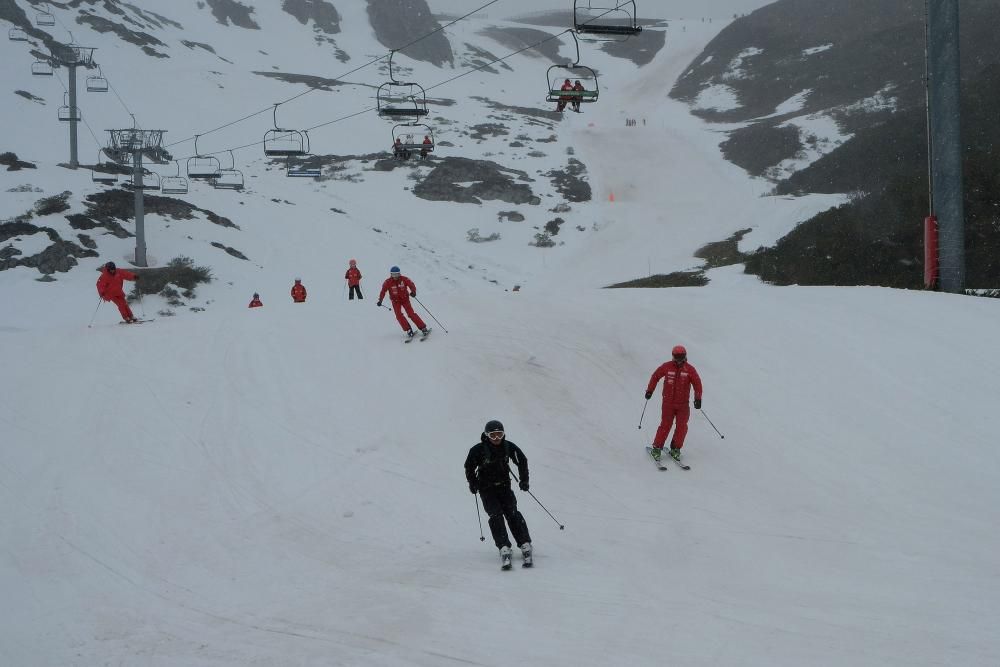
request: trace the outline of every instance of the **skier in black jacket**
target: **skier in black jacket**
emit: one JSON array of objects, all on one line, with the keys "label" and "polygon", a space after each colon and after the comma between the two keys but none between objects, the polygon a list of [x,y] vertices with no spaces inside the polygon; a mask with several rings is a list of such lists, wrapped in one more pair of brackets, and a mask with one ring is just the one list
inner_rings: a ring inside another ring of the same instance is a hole
[{"label": "skier in black jacket", "polygon": [[510,566],[511,544],[505,524],[505,519],[521,551],[526,567],[532,565],[532,547],[527,525],[523,516],[518,510],[515,496],[511,488],[508,460],[514,461],[518,469],[519,487],[523,492],[529,490],[529,474],[526,456],[518,446],[505,438],[504,427],[500,421],[492,420],[486,424],[479,443],[470,449],[464,465],[470,492],[479,494],[482,500],[483,507],[489,518],[488,523],[496,545],[500,552],[502,565],[505,569]]}]

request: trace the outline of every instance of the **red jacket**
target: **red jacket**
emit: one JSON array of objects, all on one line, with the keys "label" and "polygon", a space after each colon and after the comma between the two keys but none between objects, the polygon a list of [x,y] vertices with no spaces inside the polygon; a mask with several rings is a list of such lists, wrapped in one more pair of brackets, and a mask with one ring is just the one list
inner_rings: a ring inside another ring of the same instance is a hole
[{"label": "red jacket", "polygon": [[414,284],[407,276],[400,276],[399,280],[392,277],[385,280],[382,286],[378,301],[382,301],[387,292],[392,303],[408,303],[410,296],[416,296],[416,289]]},{"label": "red jacket", "polygon": [[647,388],[648,393],[653,393],[659,380],[664,378],[663,399],[673,405],[680,406],[688,404],[690,389],[693,385],[695,399],[702,399],[702,382],[694,366],[686,362],[679,367],[672,360],[662,364],[655,370],[650,379]]},{"label": "red jacket", "polygon": [[306,301],[306,294],[307,296],[306,288],[300,282],[296,282],[291,289],[291,294],[293,301],[298,303]]},{"label": "red jacket", "polygon": [[355,267],[351,267],[345,274],[345,278],[348,282],[348,286],[358,286],[362,277],[360,270]]},{"label": "red jacket", "polygon": [[262,302],[258,299],[252,299],[248,306],[250,308],[261,307],[263,306]]},{"label": "red jacket", "polygon": [[128,270],[118,269],[113,273],[109,272],[106,268],[102,268],[100,277],[97,281],[96,286],[98,292],[102,299],[106,301],[111,301],[117,297],[124,298],[123,283],[124,280],[135,281],[136,275]]}]

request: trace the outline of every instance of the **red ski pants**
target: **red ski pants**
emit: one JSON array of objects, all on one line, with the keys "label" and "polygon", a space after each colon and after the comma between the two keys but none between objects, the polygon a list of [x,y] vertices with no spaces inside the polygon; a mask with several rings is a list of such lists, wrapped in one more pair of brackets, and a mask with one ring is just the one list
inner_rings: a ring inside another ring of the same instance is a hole
[{"label": "red ski pants", "polygon": [[401,302],[393,302],[392,305],[397,320],[404,331],[410,330],[411,326],[404,315],[403,310],[409,316],[418,329],[424,329],[426,325],[422,319],[414,312],[412,305],[409,300]]},{"label": "red ski pants", "polygon": [[123,320],[128,321],[135,318],[124,296],[115,296],[110,299],[118,308],[123,319]]},{"label": "red ski pants", "polygon": [[675,405],[664,399],[662,406],[661,420],[653,441],[653,448],[663,448],[674,421],[676,418],[676,427],[672,440],[672,446],[678,449],[682,448],[688,428],[688,422],[690,414],[689,404]]}]

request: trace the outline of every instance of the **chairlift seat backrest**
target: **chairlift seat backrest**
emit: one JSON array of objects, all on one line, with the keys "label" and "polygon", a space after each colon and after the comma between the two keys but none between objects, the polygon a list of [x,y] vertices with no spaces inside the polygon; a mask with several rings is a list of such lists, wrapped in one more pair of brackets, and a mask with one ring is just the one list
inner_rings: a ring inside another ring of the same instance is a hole
[{"label": "chairlift seat backrest", "polygon": [[97,76],[92,76],[87,78],[86,83],[87,92],[108,92],[109,88],[108,82],[105,78]]},{"label": "chairlift seat backrest", "polygon": [[53,69],[50,63],[38,60],[31,64],[31,74],[38,76],[53,76]]},{"label": "chairlift seat backrest", "polygon": [[9,31],[9,41],[28,41],[28,37],[26,33],[23,29],[19,28],[11,28]]},{"label": "chairlift seat backrest", "polygon": [[188,180],[179,176],[166,176],[162,178],[160,191],[164,194],[188,194]]},{"label": "chairlift seat backrest", "polygon": [[53,15],[47,12],[40,12],[36,14],[36,20],[35,18],[36,25],[41,26],[49,27],[55,25],[55,19]]},{"label": "chairlift seat backrest", "polygon": [[221,170],[221,165],[218,159],[213,156],[197,156],[188,158],[187,165],[188,178],[204,180],[218,178]]}]

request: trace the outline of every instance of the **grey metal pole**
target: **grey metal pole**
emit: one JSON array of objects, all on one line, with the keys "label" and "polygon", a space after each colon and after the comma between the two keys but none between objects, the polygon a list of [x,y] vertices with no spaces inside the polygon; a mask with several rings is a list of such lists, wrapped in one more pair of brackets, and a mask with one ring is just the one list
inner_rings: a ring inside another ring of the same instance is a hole
[{"label": "grey metal pole", "polygon": [[147,267],[145,236],[144,231],[144,200],[142,162],[142,150],[133,150],[133,177],[134,199],[134,210],[136,235],[135,266]]},{"label": "grey metal pole", "polygon": [[69,77],[69,96],[70,118],[69,124],[70,138],[70,168],[77,169],[79,165],[78,159],[77,134],[77,116],[79,112],[77,104],[77,65],[68,63]]},{"label": "grey metal pole", "polygon": [[940,286],[943,292],[962,293],[965,287],[965,255],[960,93],[959,0],[928,0],[928,65],[931,153],[931,171],[934,212],[939,222]]}]

